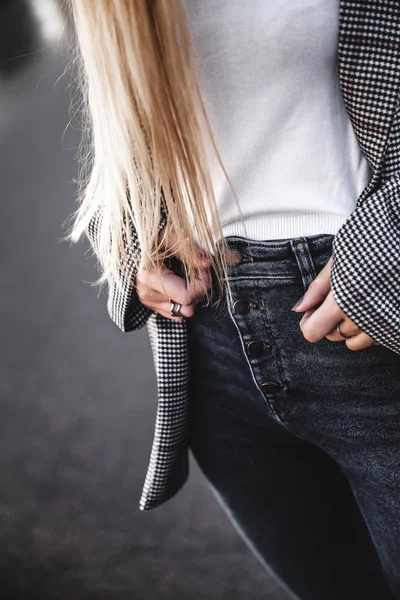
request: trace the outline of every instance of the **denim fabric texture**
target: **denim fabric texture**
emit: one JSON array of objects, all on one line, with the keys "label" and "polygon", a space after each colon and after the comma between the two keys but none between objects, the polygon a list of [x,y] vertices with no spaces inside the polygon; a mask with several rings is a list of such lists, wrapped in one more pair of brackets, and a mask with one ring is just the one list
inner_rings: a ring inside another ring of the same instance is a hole
[{"label": "denim fabric texture", "polygon": [[333,235],[321,234],[287,240],[254,241],[232,236],[225,239],[240,260],[239,264],[230,266],[228,275],[232,286],[233,303],[225,296],[218,307],[198,305],[195,315],[188,320],[190,359],[190,449],[213,491],[243,538],[256,555],[294,597],[303,600],[353,600],[357,598],[387,600],[400,597],[400,356],[379,344],[353,352],[342,342],[322,341],[310,343],[302,335],[299,324],[302,315],[290,310],[331,257]]}]

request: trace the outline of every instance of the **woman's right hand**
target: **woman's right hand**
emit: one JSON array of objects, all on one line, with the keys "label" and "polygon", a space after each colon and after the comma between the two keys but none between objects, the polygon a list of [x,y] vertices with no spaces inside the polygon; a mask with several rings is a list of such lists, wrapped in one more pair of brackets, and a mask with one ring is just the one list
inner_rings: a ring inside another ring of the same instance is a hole
[{"label": "woman's right hand", "polygon": [[[170,297],[174,302],[182,305],[180,311],[185,317],[189,317],[193,316],[197,304],[204,296],[204,285],[209,290],[211,286],[210,260],[204,257],[200,248],[197,256],[200,278],[188,285],[185,279],[177,275],[164,264],[160,270],[155,269],[148,271],[139,270],[136,277],[136,289],[138,297],[142,304],[148,308],[174,321],[183,321],[182,317],[171,315]],[[167,248],[172,249],[177,248],[177,242],[175,233],[171,233],[166,242]],[[180,259],[179,251],[175,251],[173,255]]]}]

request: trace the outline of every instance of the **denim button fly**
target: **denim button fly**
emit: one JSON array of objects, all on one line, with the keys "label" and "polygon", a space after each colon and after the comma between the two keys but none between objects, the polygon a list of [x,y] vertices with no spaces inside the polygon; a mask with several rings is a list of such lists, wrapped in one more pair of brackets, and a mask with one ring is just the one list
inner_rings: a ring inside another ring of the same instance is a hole
[{"label": "denim button fly", "polygon": [[250,306],[250,304],[249,300],[241,299],[239,299],[235,301],[233,305],[233,309],[236,314],[242,315],[246,314],[249,310]]},{"label": "denim button fly", "polygon": [[273,394],[278,392],[283,388],[283,384],[279,382],[271,381],[266,381],[261,384],[261,386],[262,390],[267,393],[271,393]]},{"label": "denim button fly", "polygon": [[230,249],[230,250],[226,252],[225,256],[227,264],[227,265],[231,266],[235,266],[241,264],[243,258],[241,253],[238,250],[234,249]]},{"label": "denim button fly", "polygon": [[260,355],[265,349],[269,349],[271,348],[270,344],[268,344],[262,341],[258,340],[253,340],[247,344],[247,348],[248,350],[251,354]]}]

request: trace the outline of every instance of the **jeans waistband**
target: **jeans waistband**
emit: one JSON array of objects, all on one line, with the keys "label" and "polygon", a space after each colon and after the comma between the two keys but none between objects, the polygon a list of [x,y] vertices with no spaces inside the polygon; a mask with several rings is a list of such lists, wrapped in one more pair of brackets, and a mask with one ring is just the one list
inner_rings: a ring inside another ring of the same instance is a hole
[{"label": "jeans waistband", "polygon": [[224,239],[228,248],[237,252],[238,264],[233,264],[228,267],[229,277],[247,277],[268,276],[299,277],[299,264],[312,261],[317,264],[325,264],[328,260],[332,250],[333,234],[318,234],[309,236],[303,236],[282,240],[264,240],[260,241],[249,239],[239,236],[229,236]]},{"label": "jeans waistband", "polygon": [[258,259],[262,260],[267,259],[283,258],[292,256],[292,247],[306,242],[310,250],[315,253],[325,250],[332,245],[333,238],[336,237],[332,234],[317,234],[309,236],[301,236],[284,240],[257,240],[249,239],[239,236],[229,236],[225,238],[225,242],[230,249],[236,249],[244,254],[248,254],[253,257],[255,261]]}]

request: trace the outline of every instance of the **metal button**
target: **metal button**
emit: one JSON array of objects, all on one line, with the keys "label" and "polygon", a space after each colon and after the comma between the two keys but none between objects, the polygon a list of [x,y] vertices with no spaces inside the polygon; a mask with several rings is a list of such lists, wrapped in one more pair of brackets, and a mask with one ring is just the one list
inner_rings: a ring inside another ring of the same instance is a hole
[{"label": "metal button", "polygon": [[249,310],[250,306],[250,304],[249,300],[241,299],[239,299],[235,301],[233,305],[233,309],[236,314],[242,315],[246,314]]},{"label": "metal button", "polygon": [[247,348],[250,353],[253,354],[258,355],[262,353],[265,349],[269,349],[271,348],[270,344],[257,340],[253,340],[247,344]]},{"label": "metal button", "polygon": [[227,265],[231,266],[235,266],[241,264],[243,258],[241,253],[238,250],[234,249],[229,249],[231,250],[227,251],[225,255],[226,259]]},{"label": "metal button", "polygon": [[284,387],[282,383],[278,382],[270,381],[266,381],[261,384],[261,387],[264,392],[273,394],[278,392]]}]

